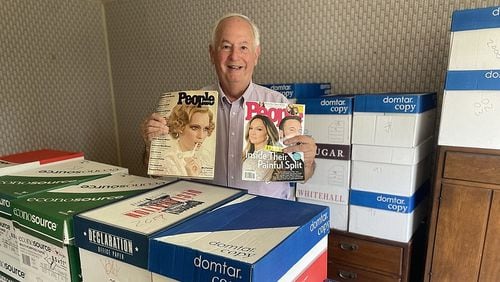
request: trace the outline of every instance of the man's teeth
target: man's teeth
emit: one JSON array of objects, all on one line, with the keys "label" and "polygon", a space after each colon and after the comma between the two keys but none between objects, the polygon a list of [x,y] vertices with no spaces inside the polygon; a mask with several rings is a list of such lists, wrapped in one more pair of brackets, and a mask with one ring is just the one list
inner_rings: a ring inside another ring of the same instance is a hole
[{"label": "man's teeth", "polygon": [[236,66],[233,65],[229,66],[229,68],[234,69],[239,69],[243,68],[240,66]]}]

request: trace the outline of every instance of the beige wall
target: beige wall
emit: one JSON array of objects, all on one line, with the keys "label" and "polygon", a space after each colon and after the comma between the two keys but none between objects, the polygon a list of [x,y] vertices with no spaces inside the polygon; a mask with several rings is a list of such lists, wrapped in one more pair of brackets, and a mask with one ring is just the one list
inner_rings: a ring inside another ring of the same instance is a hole
[{"label": "beige wall", "polygon": [[42,148],[51,148],[84,151],[87,158],[108,163],[118,163],[117,144],[108,65],[103,8],[101,2],[80,0],[76,1],[44,0],[0,0],[0,154],[5,154]]},{"label": "beige wall", "polygon": [[[496,0],[443,1],[433,0],[412,1],[366,0],[355,1],[341,0],[245,0],[206,1],[192,0],[120,0],[108,1],[86,0],[62,1],[55,0],[31,1],[0,0],[0,86],[2,98],[0,102],[0,154],[43,146],[82,150],[92,159],[110,162],[119,162],[136,175],[144,172],[141,164],[142,144],[138,126],[154,107],[159,94],[166,91],[197,88],[213,82],[215,77],[207,55],[212,23],[225,12],[240,12],[252,17],[261,29],[263,51],[254,79],[258,83],[331,81],[336,94],[371,92],[420,91],[435,91],[441,94],[449,49],[449,30],[452,11],[457,9],[498,5]],[[112,93],[116,102],[117,125],[114,125]],[[108,73],[107,51],[110,55],[112,80]],[[116,127],[120,138],[114,138]],[[104,5],[105,18],[101,9]]]}]

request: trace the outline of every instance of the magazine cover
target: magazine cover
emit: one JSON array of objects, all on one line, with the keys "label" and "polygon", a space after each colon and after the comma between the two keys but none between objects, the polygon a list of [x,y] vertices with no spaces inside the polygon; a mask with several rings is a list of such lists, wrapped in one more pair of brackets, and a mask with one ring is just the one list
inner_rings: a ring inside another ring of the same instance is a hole
[{"label": "magazine cover", "polygon": [[180,91],[161,94],[156,111],[165,117],[169,130],[169,134],[154,138],[151,145],[148,171],[148,175],[212,179],[214,175],[215,158],[217,107],[218,91],[204,91]]},{"label": "magazine cover", "polygon": [[261,102],[247,101],[244,105],[245,116],[244,121],[244,131],[242,161],[242,179],[250,181],[300,181],[304,180],[304,155],[302,152],[284,153],[282,148],[286,147],[283,142],[287,139],[297,135],[301,135],[304,129],[305,105],[301,104],[293,104],[270,102]]}]

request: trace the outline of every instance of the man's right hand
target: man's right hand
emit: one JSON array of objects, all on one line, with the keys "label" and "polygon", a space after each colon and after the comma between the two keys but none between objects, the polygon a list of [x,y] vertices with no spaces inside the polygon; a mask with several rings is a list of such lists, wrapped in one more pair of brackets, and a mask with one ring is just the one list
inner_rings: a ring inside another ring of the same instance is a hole
[{"label": "man's right hand", "polygon": [[146,165],[149,158],[149,152],[151,144],[152,139],[159,136],[164,135],[169,133],[169,129],[167,125],[167,120],[162,116],[158,113],[153,113],[142,123],[141,128],[141,133],[145,146],[144,162]]},{"label": "man's right hand", "polygon": [[141,127],[142,137],[148,149],[153,138],[156,137],[167,134],[169,133],[169,129],[167,125],[167,121],[164,117],[157,113],[153,113],[143,122]]}]

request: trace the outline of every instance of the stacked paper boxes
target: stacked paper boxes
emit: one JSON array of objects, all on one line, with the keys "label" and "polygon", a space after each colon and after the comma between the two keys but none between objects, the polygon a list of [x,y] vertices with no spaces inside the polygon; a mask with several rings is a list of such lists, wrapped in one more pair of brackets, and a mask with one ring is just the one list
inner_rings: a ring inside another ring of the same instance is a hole
[{"label": "stacked paper boxes", "polygon": [[299,103],[305,104],[307,111],[307,120],[304,134],[313,136],[317,145],[315,174],[305,183],[297,183],[296,192],[296,197],[299,202],[303,202],[329,206],[331,212],[330,223],[332,228],[346,231],[348,226],[348,207],[351,167],[351,142],[352,112],[353,98],[341,96],[330,96],[328,97],[313,99],[299,99]]},{"label": "stacked paper boxes", "polygon": [[500,101],[500,7],[492,7],[479,9],[455,11],[452,18],[450,56],[443,101],[438,144],[440,145],[496,149],[500,149],[500,113],[499,109]]},{"label": "stacked paper boxes", "polygon": [[152,271],[168,278],[159,279],[158,281],[293,281],[310,274],[318,279],[308,281],[323,281],[326,277],[326,254],[329,229],[329,211],[328,207],[271,198],[249,195],[245,195],[219,208],[201,215],[172,228],[156,234],[150,242],[149,266]]},{"label": "stacked paper boxes", "polygon": [[18,280],[23,280],[26,274],[22,269],[19,260],[16,232],[12,222],[12,213],[11,200],[23,197],[33,193],[63,185],[69,180],[67,178],[54,181],[49,177],[54,175],[47,171],[52,168],[59,167],[70,161],[79,161],[83,160],[83,153],[79,152],[69,152],[45,149],[34,151],[26,152],[0,157],[3,161],[4,166],[0,169],[0,211],[0,277],[9,280],[13,279]]},{"label": "stacked paper boxes", "polygon": [[79,281],[81,276],[80,261],[77,248],[74,244],[73,219],[74,215],[87,210],[108,204],[165,185],[167,182],[150,178],[135,176],[124,173],[117,173],[105,177],[61,188],[35,194],[12,201],[13,214],[12,219],[16,228],[20,256],[28,281],[50,282]]},{"label": "stacked paper boxes", "polygon": [[436,99],[435,93],[406,94],[386,94],[356,95],[354,103],[352,141],[352,155],[349,228],[350,232],[401,242],[408,242],[425,214],[425,199],[429,191],[429,180],[432,167],[432,161],[434,145],[432,138],[434,132]]},{"label": "stacked paper boxes", "polygon": [[[243,194],[241,190],[181,180],[142,194],[99,208],[79,214],[74,218],[75,241],[80,250],[82,273],[83,281],[152,281],[151,273],[148,269],[149,239],[162,231],[223,204]],[[159,260],[167,255],[161,254]]]}]

